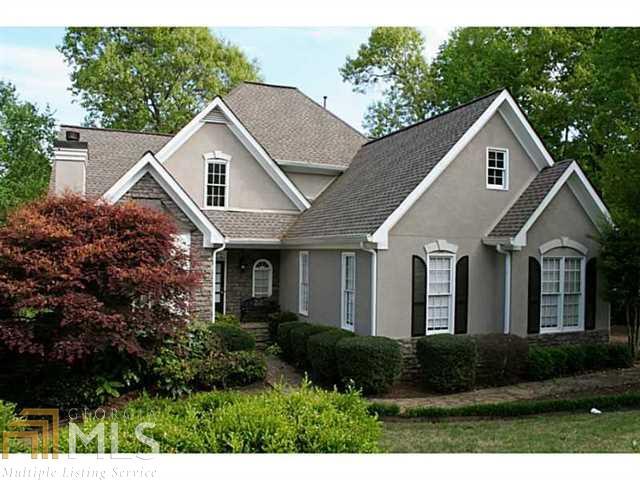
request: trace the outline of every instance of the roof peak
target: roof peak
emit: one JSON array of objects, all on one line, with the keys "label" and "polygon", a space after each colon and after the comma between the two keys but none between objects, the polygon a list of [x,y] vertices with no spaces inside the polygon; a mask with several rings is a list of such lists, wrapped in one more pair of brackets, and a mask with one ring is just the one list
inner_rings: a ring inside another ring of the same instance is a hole
[{"label": "roof peak", "polygon": [[173,137],[175,134],[170,134],[158,132],[152,132],[140,131],[124,129],[120,129],[100,127],[96,127],[82,126],[67,124],[61,124],[60,128],[89,130],[100,131],[113,132],[126,133],[146,135],[153,135],[169,137]]},{"label": "roof peak", "polygon": [[412,124],[406,126],[394,131],[369,141],[362,146],[365,146],[386,138],[429,122],[433,120],[478,102],[492,96],[509,90],[505,88],[500,88],[464,103],[458,105],[442,112],[436,114]]},{"label": "roof peak", "polygon": [[275,84],[263,82],[253,81],[249,81],[245,80],[240,83],[246,84],[255,85],[274,88],[281,88],[297,90],[299,89],[295,86],[287,85]]}]

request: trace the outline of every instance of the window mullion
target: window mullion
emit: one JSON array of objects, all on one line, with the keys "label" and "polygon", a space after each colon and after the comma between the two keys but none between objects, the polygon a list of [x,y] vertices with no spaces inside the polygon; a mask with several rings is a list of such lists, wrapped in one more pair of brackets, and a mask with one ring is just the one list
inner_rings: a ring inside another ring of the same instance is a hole
[{"label": "window mullion", "polygon": [[564,327],[564,293],[565,261],[565,257],[561,257],[559,264],[559,295],[558,316],[559,314],[558,328],[563,331]]}]

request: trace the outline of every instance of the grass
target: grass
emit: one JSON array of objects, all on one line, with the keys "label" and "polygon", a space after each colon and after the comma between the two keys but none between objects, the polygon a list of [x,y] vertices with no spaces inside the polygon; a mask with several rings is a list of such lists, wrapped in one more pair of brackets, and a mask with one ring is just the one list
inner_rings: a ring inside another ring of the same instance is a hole
[{"label": "grass", "polygon": [[385,451],[397,453],[597,453],[640,453],[640,411],[621,411],[594,415],[586,413],[576,414],[551,414],[516,419],[430,422],[424,421],[411,421],[385,422],[381,446]]}]

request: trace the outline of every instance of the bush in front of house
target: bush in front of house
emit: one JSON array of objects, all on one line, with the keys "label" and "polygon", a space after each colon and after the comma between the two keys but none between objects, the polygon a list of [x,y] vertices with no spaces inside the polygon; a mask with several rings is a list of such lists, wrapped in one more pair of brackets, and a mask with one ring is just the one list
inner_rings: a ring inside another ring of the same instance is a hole
[{"label": "bush in front of house", "polygon": [[266,375],[267,367],[264,357],[261,353],[254,351],[234,351],[230,352],[219,352],[203,359],[198,363],[196,377],[198,385],[201,389],[209,389],[218,387],[223,388],[235,387],[249,385],[264,379]]},{"label": "bush in front of house", "polygon": [[296,321],[291,321],[282,323],[278,326],[277,339],[277,343],[280,347],[282,351],[283,358],[291,362],[293,358],[293,350],[291,342],[291,332],[296,329],[308,324],[306,322]]},{"label": "bush in front of house", "polygon": [[354,333],[341,329],[335,328],[331,328],[320,333],[310,336],[307,342],[307,358],[311,367],[314,379],[323,385],[332,386],[340,384],[340,378],[338,370],[338,361],[336,355],[336,346],[339,341],[347,337],[353,337]]},{"label": "bush in front of house", "polygon": [[308,341],[311,336],[326,331],[333,327],[315,324],[304,324],[299,327],[292,329],[289,335],[291,348],[291,357],[293,362],[297,367],[304,368],[310,365],[308,357]]},{"label": "bush in front of house", "polygon": [[225,323],[216,323],[209,326],[209,331],[218,336],[219,336],[222,342],[224,349],[231,352],[236,351],[241,351],[254,350],[256,345],[255,337],[250,333],[237,326]]},{"label": "bush in front of house", "polygon": [[476,343],[478,358],[478,369],[476,373],[476,385],[498,386],[516,383],[526,375],[528,358],[528,343],[526,339],[513,335],[495,333],[495,334],[474,335],[473,339]]},{"label": "bush in front of house", "polygon": [[448,334],[440,334],[418,338],[416,345],[416,354],[421,367],[424,383],[431,389],[438,392],[447,393],[469,390],[474,387],[478,357],[476,343],[473,338],[466,336],[456,336]]},{"label": "bush in front of house", "polygon": [[[327,391],[305,384],[296,389],[278,388],[254,395],[243,395],[226,392],[212,392],[196,394],[176,401],[145,396],[131,402],[112,417],[106,419],[88,418],[78,428],[87,434],[103,420],[105,431],[111,431],[111,423],[118,422],[119,451],[123,453],[149,453],[151,448],[139,442],[135,428],[144,421],[153,424],[143,432],[158,442],[161,453],[368,453],[377,452],[381,429],[380,422],[368,412],[368,403],[354,390],[343,393]],[[87,444],[77,442],[78,453],[96,453],[97,441]],[[60,445],[63,452],[68,448],[69,427],[63,427],[60,433]],[[110,453],[111,443],[105,442],[106,453]]]},{"label": "bush in front of house", "polygon": [[401,373],[402,359],[399,345],[397,341],[384,337],[362,336],[345,337],[338,341],[335,347],[335,352],[339,375],[342,385],[353,385],[361,390],[366,394],[374,394],[387,392]]},{"label": "bush in front of house", "polygon": [[631,354],[626,345],[595,344],[585,345],[566,345],[545,347],[541,346],[534,346],[530,348],[528,362],[528,378],[532,380],[544,380],[565,375],[573,375],[588,371],[610,368],[627,368],[633,365]]},{"label": "bush in front of house", "polygon": [[268,318],[268,327],[271,340],[275,342],[277,340],[278,328],[280,324],[285,323],[299,321],[299,317],[295,313],[288,311],[281,311],[270,314]]}]

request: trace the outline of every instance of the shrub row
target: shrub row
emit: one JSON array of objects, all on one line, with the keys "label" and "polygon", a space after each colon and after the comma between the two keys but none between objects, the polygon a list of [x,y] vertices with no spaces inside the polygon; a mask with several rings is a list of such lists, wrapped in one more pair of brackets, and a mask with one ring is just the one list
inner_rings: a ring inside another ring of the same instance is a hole
[{"label": "shrub row", "polygon": [[342,386],[353,385],[368,394],[385,392],[389,390],[394,382],[400,374],[402,360],[398,343],[386,337],[359,337],[350,332],[335,328],[296,321],[281,323],[278,328],[277,338],[278,344],[282,350],[284,358],[300,367],[309,367],[314,379],[326,385],[335,385]]},{"label": "shrub row", "polygon": [[[300,389],[279,388],[255,395],[244,395],[227,392],[213,392],[197,394],[177,401],[145,396],[129,403],[125,408],[106,420],[91,418],[78,427],[85,433],[92,431],[100,421],[105,421],[104,431],[111,432],[111,423],[118,422],[119,451],[123,453],[147,453],[151,449],[138,441],[136,427],[143,422],[151,422],[152,426],[144,431],[145,435],[157,441],[161,453],[364,453],[377,452],[381,430],[379,422],[367,412],[367,404],[357,393],[349,390],[346,394],[314,388],[305,383]],[[86,445],[78,441],[77,453],[96,453],[97,444],[95,440]],[[68,449],[69,427],[64,427],[60,433],[60,445],[62,452]],[[110,452],[112,442],[105,442],[105,451]]]},{"label": "shrub row", "polygon": [[593,370],[608,368],[621,368],[631,366],[632,361],[628,348],[623,345],[594,344],[590,345],[566,345],[550,347],[529,347],[526,339],[513,335],[494,334],[471,336],[458,336],[443,334],[419,338],[416,345],[416,354],[421,367],[422,376],[427,386],[437,392],[448,393],[469,390],[477,386],[495,386],[511,384],[525,379],[541,380]]},{"label": "shrub row", "polygon": [[528,358],[528,378],[532,380],[543,380],[560,376],[581,373],[586,371],[610,368],[623,368],[630,367],[633,362],[629,349],[626,345],[606,344],[589,344],[587,345],[568,345],[548,347],[535,346],[530,348]]},{"label": "shrub row", "polygon": [[400,416],[410,418],[433,418],[456,417],[511,417],[559,412],[588,412],[594,407],[604,411],[609,411],[627,408],[640,408],[640,393],[633,392],[624,394],[573,399],[517,401],[488,404],[478,404],[466,406],[445,408],[446,407],[416,407],[405,410]]}]

